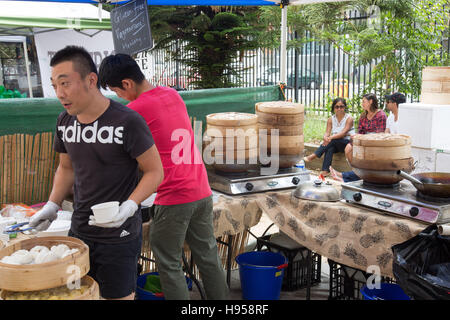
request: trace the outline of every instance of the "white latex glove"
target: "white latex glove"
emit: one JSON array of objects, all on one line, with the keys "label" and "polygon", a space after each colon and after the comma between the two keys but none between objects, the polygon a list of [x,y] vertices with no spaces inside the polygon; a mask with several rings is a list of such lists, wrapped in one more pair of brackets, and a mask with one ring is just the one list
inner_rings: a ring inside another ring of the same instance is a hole
[{"label": "white latex glove", "polygon": [[45,205],[30,218],[29,225],[31,227],[35,227],[41,224],[47,220],[47,221],[51,222],[57,218],[57,213],[60,208],[57,204],[51,201],[48,201]]},{"label": "white latex glove", "polygon": [[88,224],[92,226],[94,226],[106,228],[115,228],[119,227],[138,210],[138,206],[134,201],[129,199],[124,202],[120,205],[118,214],[114,217],[112,222],[104,223],[97,223],[94,215],[90,215]]}]

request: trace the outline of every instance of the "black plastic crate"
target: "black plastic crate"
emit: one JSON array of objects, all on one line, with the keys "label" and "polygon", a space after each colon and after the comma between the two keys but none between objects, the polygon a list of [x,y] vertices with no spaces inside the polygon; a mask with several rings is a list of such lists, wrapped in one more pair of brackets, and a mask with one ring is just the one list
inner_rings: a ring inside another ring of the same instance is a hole
[{"label": "black plastic crate", "polygon": [[[282,290],[287,291],[292,291],[304,288],[307,286],[307,274],[308,252],[310,250],[302,246],[283,233],[276,233],[276,234],[264,236],[257,238],[257,251],[267,251],[280,253],[288,259],[288,265],[285,270],[283,279]],[[311,251],[311,286],[318,285],[321,281],[321,255]]]},{"label": "black plastic crate", "polygon": [[[329,270],[330,268],[329,277],[329,300],[363,300],[363,297],[360,291],[363,286],[367,284],[367,279],[374,274],[365,272],[361,270],[353,268],[343,264],[340,264],[328,258]],[[390,283],[395,283],[395,279],[381,276],[381,282]]]}]

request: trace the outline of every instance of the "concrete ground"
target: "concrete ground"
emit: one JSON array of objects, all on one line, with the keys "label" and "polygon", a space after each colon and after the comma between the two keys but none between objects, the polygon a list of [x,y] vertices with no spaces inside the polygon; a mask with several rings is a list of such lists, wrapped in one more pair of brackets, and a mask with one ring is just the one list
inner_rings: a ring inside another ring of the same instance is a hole
[{"label": "concrete ground", "polygon": [[[329,266],[326,258],[322,257],[321,270],[321,282],[311,287],[310,298],[312,300],[328,300],[329,291]],[[230,300],[243,300],[239,272],[238,268],[231,271],[230,292]],[[259,223],[250,229],[251,233],[258,237],[262,236],[268,227],[272,224],[272,220],[267,215],[263,213]],[[306,288],[293,291],[281,291],[280,296],[280,300],[306,300],[307,292]],[[191,293],[191,300],[201,300],[201,296],[197,287],[194,284]],[[246,251],[252,251],[256,246],[256,239],[250,235],[246,249]],[[266,233],[266,235],[276,233],[280,230],[274,224]]]}]

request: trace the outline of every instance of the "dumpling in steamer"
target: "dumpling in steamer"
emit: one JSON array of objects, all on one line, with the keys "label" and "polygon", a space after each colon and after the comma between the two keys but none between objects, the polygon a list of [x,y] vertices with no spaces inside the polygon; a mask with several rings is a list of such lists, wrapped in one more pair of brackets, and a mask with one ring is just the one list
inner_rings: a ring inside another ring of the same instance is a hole
[{"label": "dumpling in steamer", "polygon": [[30,264],[33,262],[34,258],[32,254],[27,250],[18,250],[11,255],[11,258],[16,261],[20,264],[22,265],[26,264]]},{"label": "dumpling in steamer", "polygon": [[75,253],[79,251],[78,249],[74,248],[75,249],[70,249],[65,252],[64,253],[61,257],[61,258],[65,258],[65,257]]},{"label": "dumpling in steamer", "polygon": [[59,245],[51,247],[51,252],[55,253],[58,258],[58,259],[63,257],[63,254],[67,251],[71,249],[66,245],[64,244],[59,244]]},{"label": "dumpling in steamer", "polygon": [[49,262],[53,261],[58,259],[57,255],[54,252],[50,251],[46,252],[44,251],[40,251],[35,260],[35,263],[38,264]]},{"label": "dumpling in steamer", "polygon": [[45,246],[38,246],[40,245],[33,247],[30,251],[30,252],[33,256],[33,257],[35,260],[37,256],[40,252],[44,251],[42,252],[49,252],[49,249]]}]

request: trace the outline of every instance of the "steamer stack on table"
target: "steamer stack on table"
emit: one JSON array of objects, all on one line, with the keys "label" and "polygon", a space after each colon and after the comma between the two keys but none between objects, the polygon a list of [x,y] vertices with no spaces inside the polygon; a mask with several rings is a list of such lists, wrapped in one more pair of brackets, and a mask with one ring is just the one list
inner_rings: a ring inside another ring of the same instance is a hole
[{"label": "steamer stack on table", "polygon": [[420,102],[425,104],[446,105],[450,105],[450,67],[445,66],[443,67],[425,67],[422,72],[422,84]]},{"label": "steamer stack on table", "polygon": [[[255,112],[258,117],[258,128],[260,131],[259,138],[260,154],[266,154],[267,147],[267,154],[272,154],[271,135],[271,129],[279,129],[279,168],[287,168],[293,166],[302,159],[304,151],[304,138],[303,134],[304,114],[304,106],[299,103],[280,101],[272,101],[270,102],[260,102],[255,104]],[[262,134],[262,129],[267,129],[267,139],[265,142]]]},{"label": "steamer stack on table", "polygon": [[401,170],[409,173],[413,170],[414,164],[414,160],[411,156],[411,139],[409,136],[400,134],[377,133],[373,134],[356,134],[353,138],[353,158],[351,164],[353,171],[365,181],[377,184],[393,184],[402,180],[402,177],[396,175],[396,170]]},{"label": "steamer stack on table", "polygon": [[44,263],[20,265],[0,262],[0,279],[1,299],[6,300],[58,300],[62,298],[69,300],[99,300],[99,289],[98,285],[91,277],[87,276],[89,269],[89,249],[85,243],[78,239],[70,237],[53,236],[55,237],[38,237],[20,241],[0,250],[0,260],[4,257],[11,255],[19,250],[30,250],[36,246],[44,246],[49,249],[53,246],[63,244],[67,245],[70,249],[78,249],[78,251],[60,259]]},{"label": "steamer stack on table", "polygon": [[211,164],[216,170],[226,172],[244,172],[257,165],[258,159],[258,133],[257,118],[256,114],[232,112],[224,112],[206,115],[206,120],[207,126],[204,138],[204,160],[206,164]]}]

